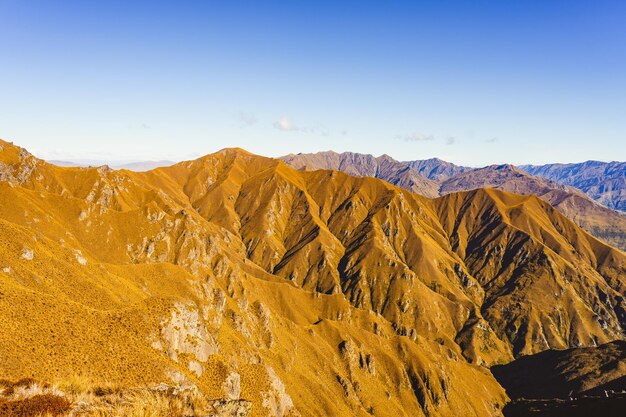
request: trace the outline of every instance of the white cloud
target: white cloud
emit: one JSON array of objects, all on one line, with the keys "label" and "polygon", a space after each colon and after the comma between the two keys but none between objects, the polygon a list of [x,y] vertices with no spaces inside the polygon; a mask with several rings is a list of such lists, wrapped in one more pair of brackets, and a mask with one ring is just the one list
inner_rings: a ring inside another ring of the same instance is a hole
[{"label": "white cloud", "polygon": [[284,116],[277,121],[272,125],[277,129],[283,131],[299,131],[303,130],[294,125],[290,119]]},{"label": "white cloud", "polygon": [[495,143],[499,142],[499,139],[496,137],[491,138],[484,141],[487,143]]},{"label": "white cloud", "polygon": [[455,143],[456,139],[455,137],[449,136],[445,138],[446,145],[451,145]]}]

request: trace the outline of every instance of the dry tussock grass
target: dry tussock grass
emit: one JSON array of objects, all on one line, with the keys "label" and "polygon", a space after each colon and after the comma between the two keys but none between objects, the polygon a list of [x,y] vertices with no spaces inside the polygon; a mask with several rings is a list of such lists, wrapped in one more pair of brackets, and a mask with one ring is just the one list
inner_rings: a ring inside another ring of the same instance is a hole
[{"label": "dry tussock grass", "polygon": [[15,382],[0,380],[0,417],[173,417],[186,417],[214,415],[216,402],[208,399],[195,387],[172,387],[164,384],[151,388],[125,388],[111,384],[93,384],[89,379],[77,377],[53,384],[41,383],[31,379],[26,379]]}]

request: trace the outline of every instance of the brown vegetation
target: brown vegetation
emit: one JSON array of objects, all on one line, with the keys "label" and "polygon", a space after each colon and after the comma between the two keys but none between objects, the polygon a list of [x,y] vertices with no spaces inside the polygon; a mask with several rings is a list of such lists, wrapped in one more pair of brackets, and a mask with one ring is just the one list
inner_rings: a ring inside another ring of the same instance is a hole
[{"label": "brown vegetation", "polygon": [[100,385],[91,385],[87,379],[74,378],[70,381],[64,381],[54,384],[38,382],[32,379],[18,381],[14,383],[4,380],[2,383],[4,388],[0,392],[0,417],[50,417],[54,416],[91,417],[189,417],[201,416],[230,417],[246,417],[251,410],[251,402],[244,400],[208,399],[194,387],[176,387],[163,384],[149,388],[124,388],[110,384]]}]

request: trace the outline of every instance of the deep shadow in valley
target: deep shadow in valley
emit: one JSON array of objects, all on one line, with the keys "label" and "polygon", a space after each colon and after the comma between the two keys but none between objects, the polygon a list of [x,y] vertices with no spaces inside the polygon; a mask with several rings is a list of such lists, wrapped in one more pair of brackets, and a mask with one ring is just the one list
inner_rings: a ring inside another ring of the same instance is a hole
[{"label": "deep shadow in valley", "polygon": [[493,374],[512,400],[503,410],[505,417],[524,417],[528,416],[545,417],[584,417],[591,416],[614,417],[626,415],[626,342],[615,341],[597,347],[579,348],[563,350],[549,350],[533,355],[524,356],[506,365],[495,366],[491,368]]}]

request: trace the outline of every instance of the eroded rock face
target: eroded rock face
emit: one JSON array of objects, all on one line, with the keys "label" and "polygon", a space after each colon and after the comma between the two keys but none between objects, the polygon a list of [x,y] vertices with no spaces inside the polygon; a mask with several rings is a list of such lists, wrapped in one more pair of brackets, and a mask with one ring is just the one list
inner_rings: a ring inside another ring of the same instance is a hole
[{"label": "eroded rock face", "polygon": [[242,400],[232,400],[221,399],[219,400],[215,400],[213,403],[214,412],[208,416],[215,417],[247,417],[250,413],[252,409],[252,404],[250,401]]},{"label": "eroded rock face", "polygon": [[22,259],[29,261],[33,260],[34,256],[34,252],[32,249],[24,247],[22,251],[21,256]]},{"label": "eroded rock face", "polygon": [[13,157],[5,161],[0,160],[0,181],[5,181],[14,186],[24,184],[31,180],[31,176],[43,163],[21,147],[16,153],[14,146],[7,151],[13,153],[14,153]]},{"label": "eroded rock face", "polygon": [[228,399],[232,400],[239,399],[241,394],[241,379],[240,374],[235,372],[231,372],[226,379],[222,387],[224,392]]},{"label": "eroded rock face", "polygon": [[270,416],[283,417],[294,414],[290,414],[293,410],[294,406],[291,398],[285,391],[285,387],[283,381],[279,378],[271,367],[266,368],[268,378],[270,383],[269,390],[262,393],[263,400],[262,404],[264,408],[268,409],[268,413]]},{"label": "eroded rock face", "polygon": [[194,372],[197,376],[201,376],[204,370],[202,366],[201,362],[206,362],[210,356],[218,352],[219,346],[213,337],[208,331],[198,309],[194,306],[178,303],[173,308],[170,316],[161,323],[161,334],[159,339],[153,342],[153,347],[164,349],[168,356],[175,361],[179,361],[179,353],[193,355],[198,361],[190,361],[188,366],[190,371]]}]

